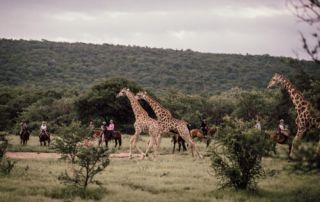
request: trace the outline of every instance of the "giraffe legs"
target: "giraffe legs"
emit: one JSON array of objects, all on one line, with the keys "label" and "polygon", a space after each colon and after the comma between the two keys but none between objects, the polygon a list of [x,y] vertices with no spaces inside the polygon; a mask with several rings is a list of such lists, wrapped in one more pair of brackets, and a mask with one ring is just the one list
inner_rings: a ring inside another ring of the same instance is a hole
[{"label": "giraffe legs", "polygon": [[137,146],[137,142],[140,134],[142,132],[138,130],[137,129],[135,133],[130,139],[130,149],[129,158],[132,159],[132,147],[137,149],[140,153],[144,155],[143,151]]},{"label": "giraffe legs", "polygon": [[298,128],[298,130],[295,137],[294,138],[292,142],[292,146],[289,157],[293,159],[294,159],[295,155],[294,154],[298,148],[301,141],[301,139],[303,135],[306,130],[302,128]]},{"label": "giraffe legs", "polygon": [[187,142],[189,142],[191,148],[192,156],[193,158],[194,156],[194,152],[196,152],[197,156],[201,159],[203,158],[198,149],[196,146],[195,142],[192,139],[190,135],[189,131],[187,127],[183,128],[178,128],[178,132],[181,137]]}]

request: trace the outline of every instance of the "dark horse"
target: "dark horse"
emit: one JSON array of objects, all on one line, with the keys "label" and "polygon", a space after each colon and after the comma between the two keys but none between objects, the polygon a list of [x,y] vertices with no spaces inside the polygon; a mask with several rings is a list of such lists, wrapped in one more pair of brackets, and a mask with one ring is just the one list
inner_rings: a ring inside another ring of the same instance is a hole
[{"label": "dark horse", "polygon": [[288,150],[288,155],[289,157],[292,147],[292,142],[293,140],[292,136],[286,136],[278,132],[274,132],[270,134],[270,138],[275,142],[279,144],[287,144],[288,146],[289,152]]},{"label": "dark horse", "polygon": [[20,144],[25,145],[26,145],[28,140],[29,140],[30,134],[30,132],[28,128],[23,128],[20,134]]},{"label": "dark horse", "polygon": [[172,153],[176,152],[175,151],[176,144],[178,143],[178,151],[180,152],[182,146],[184,152],[185,151],[187,150],[185,143],[185,141],[179,134],[175,133],[172,137],[173,146],[173,150]]},{"label": "dark horse", "polygon": [[39,136],[40,147],[41,146],[43,145],[46,146],[46,142],[48,142],[48,147],[50,144],[50,140],[51,142],[50,135],[48,133],[42,130]]},{"label": "dark horse", "polygon": [[103,138],[102,136],[104,136],[104,140],[107,148],[108,146],[108,142],[111,140],[115,140],[115,149],[118,145],[118,148],[120,148],[122,144],[122,136],[120,132],[118,131],[114,131],[113,134],[111,134],[107,132],[106,133],[105,135],[101,130],[95,130],[93,133],[93,137],[95,138],[99,138],[99,145],[101,145]]}]

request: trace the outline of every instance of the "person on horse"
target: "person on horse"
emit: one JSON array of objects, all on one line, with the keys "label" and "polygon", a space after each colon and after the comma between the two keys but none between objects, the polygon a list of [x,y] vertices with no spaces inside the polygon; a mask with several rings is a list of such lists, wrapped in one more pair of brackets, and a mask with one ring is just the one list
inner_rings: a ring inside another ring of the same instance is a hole
[{"label": "person on horse", "polygon": [[104,120],[103,122],[100,128],[101,128],[101,133],[100,138],[101,140],[105,138],[107,131],[107,124]]},{"label": "person on horse", "polygon": [[20,125],[20,136],[25,132],[29,132],[28,126],[26,121],[22,121]]},{"label": "person on horse", "polygon": [[261,131],[261,123],[258,117],[256,120],[256,123],[254,127],[255,128],[260,131]]},{"label": "person on horse", "polygon": [[40,127],[40,135],[38,136],[41,136],[43,134],[47,136],[48,137],[49,137],[48,128],[45,121],[42,121],[42,123]]},{"label": "person on horse", "polygon": [[114,136],[114,130],[115,126],[112,119],[111,119],[107,128],[108,139],[109,138],[113,138]]},{"label": "person on horse", "polygon": [[200,128],[204,136],[206,136],[208,132],[208,127],[207,126],[206,119],[202,119],[201,121],[201,125]]},{"label": "person on horse", "polygon": [[289,135],[289,131],[287,127],[286,127],[283,119],[280,119],[277,132],[279,136],[280,135],[285,135],[283,136],[288,137]]}]

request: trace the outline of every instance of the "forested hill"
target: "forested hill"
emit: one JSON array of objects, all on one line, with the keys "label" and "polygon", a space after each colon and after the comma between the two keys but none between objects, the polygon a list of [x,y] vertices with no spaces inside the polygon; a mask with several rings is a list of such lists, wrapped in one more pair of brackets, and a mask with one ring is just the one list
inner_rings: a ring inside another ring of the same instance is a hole
[{"label": "forested hill", "polygon": [[[6,85],[29,85],[48,88],[67,87],[79,89],[88,87],[100,80],[113,77],[123,77],[135,81],[143,87],[157,89],[175,88],[192,93],[203,91],[213,93],[237,86],[245,89],[252,88],[265,88],[273,73],[278,72],[290,75],[294,70],[290,67],[288,58],[250,55],[222,54],[201,53],[188,50],[178,50],[112,45],[107,44],[98,45],[79,43],[65,43],[45,41],[33,41],[0,39],[0,83]],[[305,71],[313,75],[320,75],[320,68],[311,62],[302,62]]]}]

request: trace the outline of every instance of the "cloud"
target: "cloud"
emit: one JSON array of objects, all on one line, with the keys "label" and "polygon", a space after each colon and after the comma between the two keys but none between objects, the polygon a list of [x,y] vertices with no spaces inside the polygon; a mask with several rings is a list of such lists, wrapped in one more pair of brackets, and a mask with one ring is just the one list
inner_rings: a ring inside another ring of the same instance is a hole
[{"label": "cloud", "polygon": [[290,13],[285,5],[285,1],[273,0],[266,1],[246,0],[227,0],[223,1],[211,0],[202,0],[198,1],[188,0],[165,0],[161,1],[139,0],[110,0],[106,1],[94,0],[88,1],[82,0],[52,0],[1,0],[0,13],[0,37],[34,39],[45,39],[59,41],[78,41],[94,43],[110,43],[180,49],[190,49],[207,52],[264,54],[294,56],[293,50],[297,50],[301,45],[298,29],[307,32],[311,29],[306,26],[301,26],[296,22],[296,18]]}]

